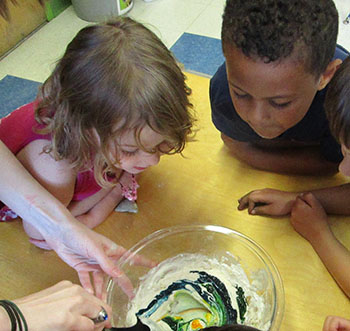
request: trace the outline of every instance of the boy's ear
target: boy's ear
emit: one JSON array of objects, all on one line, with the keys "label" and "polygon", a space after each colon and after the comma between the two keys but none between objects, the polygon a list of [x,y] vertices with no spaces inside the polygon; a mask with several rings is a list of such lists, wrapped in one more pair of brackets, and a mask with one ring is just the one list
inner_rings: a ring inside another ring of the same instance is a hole
[{"label": "boy's ear", "polygon": [[319,80],[318,86],[318,90],[322,90],[323,88],[327,86],[327,85],[330,81],[334,75],[336,71],[342,62],[343,61],[339,59],[335,59],[329,63],[326,69],[322,74]]}]

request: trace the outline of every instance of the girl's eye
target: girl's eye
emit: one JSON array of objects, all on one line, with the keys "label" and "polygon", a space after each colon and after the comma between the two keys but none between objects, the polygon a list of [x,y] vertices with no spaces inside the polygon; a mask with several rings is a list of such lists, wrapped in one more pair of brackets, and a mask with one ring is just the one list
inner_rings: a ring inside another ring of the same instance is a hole
[{"label": "girl's eye", "polygon": [[270,103],[273,107],[278,108],[284,108],[290,105],[291,103],[291,101],[283,103],[277,103],[273,101],[270,101]]},{"label": "girl's eye", "polygon": [[123,155],[128,156],[132,156],[136,154],[138,150],[130,151],[123,150],[121,151]]}]

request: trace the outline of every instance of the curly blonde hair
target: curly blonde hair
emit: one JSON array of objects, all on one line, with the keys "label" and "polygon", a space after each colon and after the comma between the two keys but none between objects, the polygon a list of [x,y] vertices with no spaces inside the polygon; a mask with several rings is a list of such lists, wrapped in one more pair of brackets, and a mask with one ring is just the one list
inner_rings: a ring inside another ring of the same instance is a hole
[{"label": "curly blonde hair", "polygon": [[168,153],[181,153],[186,143],[192,137],[194,118],[191,112],[192,106],[188,98],[191,92],[185,82],[185,77],[171,53],[155,34],[141,24],[129,18],[125,17],[106,23],[87,27],[81,30],[68,46],[64,55],[50,76],[43,85],[39,94],[40,102],[36,110],[36,119],[44,127],[39,132],[43,134],[51,134],[51,142],[45,147],[44,152],[51,153],[56,160],[68,159],[77,170],[94,168],[95,178],[101,186],[108,186],[107,173],[116,172],[114,164],[115,160],[111,160],[108,148],[109,144],[127,130],[133,130],[139,147],[143,149],[140,139],[140,131],[147,125],[164,137],[171,149]]}]

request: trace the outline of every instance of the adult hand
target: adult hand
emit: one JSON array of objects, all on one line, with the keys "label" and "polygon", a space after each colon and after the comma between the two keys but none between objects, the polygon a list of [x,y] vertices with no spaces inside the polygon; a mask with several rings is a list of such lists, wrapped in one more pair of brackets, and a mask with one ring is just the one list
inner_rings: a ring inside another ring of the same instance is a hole
[{"label": "adult hand", "polygon": [[[43,235],[49,247],[55,250],[59,257],[78,272],[79,278],[82,285],[85,289],[91,293],[95,293],[97,297],[102,298],[104,294],[103,292],[104,286],[104,273],[112,277],[129,297],[133,297],[133,287],[130,281],[126,276],[115,264],[126,251],[126,249],[116,244],[105,236],[101,235],[78,222],[70,223],[70,229],[66,229],[56,236],[45,234]],[[156,263],[140,256],[136,255],[132,258],[135,264],[151,268],[155,266]],[[91,273],[94,282],[89,278]]]},{"label": "adult hand", "polygon": [[289,214],[295,199],[298,195],[298,193],[292,192],[287,192],[274,189],[265,188],[265,189],[251,191],[238,200],[239,204],[238,206],[238,210],[243,210],[248,208],[248,214],[259,215],[264,215],[281,216]]},{"label": "adult hand", "polygon": [[[103,330],[104,327],[111,327],[110,318],[112,315],[112,310],[107,304],[87,292],[80,285],[75,285],[68,281],[63,281],[47,289],[20,299],[12,300],[19,308],[25,317],[29,330],[44,331],[82,331]],[[96,324],[90,319],[97,317],[103,306],[109,317],[106,321]]]},{"label": "adult hand", "polygon": [[295,230],[306,239],[312,243],[317,242],[321,234],[323,234],[331,232],[327,219],[327,215],[323,208],[319,202],[312,193],[306,193],[298,196],[295,201],[292,208],[291,215],[291,223]]},{"label": "adult hand", "polygon": [[341,317],[335,316],[328,316],[325,321],[323,327],[323,331],[350,331],[350,320]]}]

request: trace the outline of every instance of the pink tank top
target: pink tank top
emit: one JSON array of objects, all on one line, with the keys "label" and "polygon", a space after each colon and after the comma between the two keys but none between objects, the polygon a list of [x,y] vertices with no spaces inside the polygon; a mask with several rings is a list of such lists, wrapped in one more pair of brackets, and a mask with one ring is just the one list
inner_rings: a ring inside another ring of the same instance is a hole
[{"label": "pink tank top", "polygon": [[[34,101],[15,110],[7,116],[0,120],[0,139],[15,155],[22,149],[32,141],[42,139],[51,140],[51,135],[42,135],[34,132],[32,128],[38,128],[40,127],[36,121],[34,116],[36,105],[37,107],[38,102]],[[98,192],[101,188],[97,183],[94,177],[93,170],[78,173],[73,196],[72,201],[80,201]]]}]

